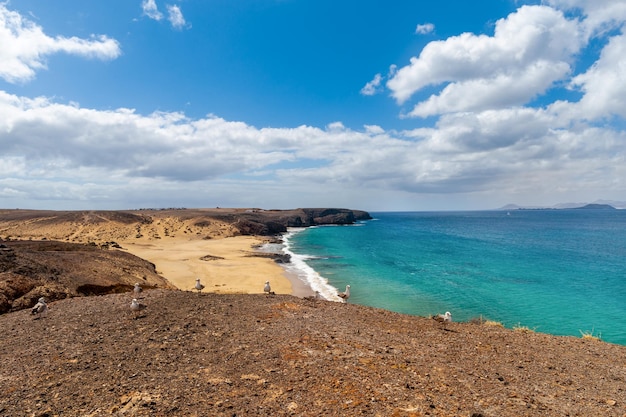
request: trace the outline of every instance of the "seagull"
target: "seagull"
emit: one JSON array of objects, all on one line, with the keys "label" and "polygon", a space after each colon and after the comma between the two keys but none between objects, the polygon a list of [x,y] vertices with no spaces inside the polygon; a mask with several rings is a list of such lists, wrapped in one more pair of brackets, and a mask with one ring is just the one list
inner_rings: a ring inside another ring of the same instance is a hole
[{"label": "seagull", "polygon": [[43,296],[39,298],[38,302],[31,310],[31,314],[33,315],[37,315],[37,318],[39,318],[46,315],[48,311],[48,307]]},{"label": "seagull", "polygon": [[205,287],[204,285],[200,283],[200,279],[198,277],[196,280],[195,289],[199,291],[197,292],[200,293]]},{"label": "seagull", "polygon": [[137,313],[143,310],[147,307],[145,304],[139,303],[137,299],[135,298],[134,298],[131,303],[130,306],[131,312],[132,310],[135,314],[135,318],[138,318]]},{"label": "seagull", "polygon": [[345,292],[339,293],[338,296],[344,300],[347,301],[350,296],[350,285],[346,285],[346,288]]},{"label": "seagull", "polygon": [[268,294],[270,294],[272,293],[270,283],[269,281],[266,281],[265,284],[263,291]]},{"label": "seagull", "polygon": [[442,322],[452,322],[452,316],[450,312],[448,311],[444,314],[438,314],[437,316],[433,317],[436,320]]},{"label": "seagull", "polygon": [[315,291],[315,294],[313,295],[304,297],[305,299],[314,301],[323,299],[319,291]]},{"label": "seagull", "polygon": [[139,295],[143,290],[139,283],[135,283],[133,291],[136,296],[140,296]]}]

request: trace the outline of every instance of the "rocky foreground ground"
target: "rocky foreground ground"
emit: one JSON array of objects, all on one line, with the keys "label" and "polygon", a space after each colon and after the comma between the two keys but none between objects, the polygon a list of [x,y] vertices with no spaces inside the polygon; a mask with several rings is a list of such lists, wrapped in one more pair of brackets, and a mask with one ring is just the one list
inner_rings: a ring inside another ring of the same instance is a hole
[{"label": "rocky foreground ground", "polygon": [[289,296],[201,294],[175,290],[154,289],[143,292],[140,301],[148,307],[137,315],[129,310],[132,292],[52,301],[47,317],[37,318],[25,310],[0,315],[0,416],[94,416],[117,415],[146,416],[354,416],[463,416],[467,417],[546,416],[626,416],[626,347],[593,340],[552,336],[477,323],[440,323],[432,319],[409,316],[372,308]]}]

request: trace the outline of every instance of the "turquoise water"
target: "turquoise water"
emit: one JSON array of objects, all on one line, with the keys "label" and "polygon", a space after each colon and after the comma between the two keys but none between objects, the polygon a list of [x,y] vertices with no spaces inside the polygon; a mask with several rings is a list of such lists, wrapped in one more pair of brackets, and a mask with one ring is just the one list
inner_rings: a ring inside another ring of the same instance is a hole
[{"label": "turquoise water", "polygon": [[351,285],[350,302],[416,315],[424,316],[451,311],[455,321],[465,321],[479,317],[497,321],[508,327],[525,326],[536,331],[559,335],[581,336],[581,332],[591,333],[605,341],[626,345],[626,210],[516,210],[509,213],[501,211],[449,212],[372,213],[374,219],[354,226],[331,226],[294,230],[286,236],[287,251],[292,253],[292,268],[326,298],[334,299],[338,288],[343,291],[347,283]]}]

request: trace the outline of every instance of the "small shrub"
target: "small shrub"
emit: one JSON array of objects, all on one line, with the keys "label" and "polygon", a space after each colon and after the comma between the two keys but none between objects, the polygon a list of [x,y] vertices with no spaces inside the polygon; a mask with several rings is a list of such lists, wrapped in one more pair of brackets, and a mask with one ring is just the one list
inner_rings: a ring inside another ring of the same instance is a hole
[{"label": "small shrub", "polygon": [[525,326],[523,326],[519,323],[513,327],[514,331],[516,331],[524,333],[534,333],[535,331],[535,329],[530,329],[529,327]]},{"label": "small shrub", "polygon": [[584,332],[581,330],[579,330],[581,334],[582,339],[585,340],[592,340],[599,341],[601,340],[601,336],[600,334],[596,336],[593,333],[593,329],[590,331]]},{"label": "small shrub", "polygon": [[468,321],[468,323],[477,325],[481,325],[485,323],[485,319],[481,316],[472,318]]},{"label": "small shrub", "polygon": [[469,323],[479,325],[491,326],[500,327],[504,328],[504,325],[500,322],[495,321],[486,319],[481,314],[481,316],[473,318],[469,320]]}]

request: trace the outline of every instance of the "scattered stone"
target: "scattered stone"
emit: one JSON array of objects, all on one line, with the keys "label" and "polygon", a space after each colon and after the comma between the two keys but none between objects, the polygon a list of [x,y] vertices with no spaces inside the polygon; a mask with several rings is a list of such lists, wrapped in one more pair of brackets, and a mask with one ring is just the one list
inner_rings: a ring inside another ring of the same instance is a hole
[{"label": "scattered stone", "polygon": [[560,416],[569,415],[623,417],[626,400],[623,383],[626,376],[616,364],[626,363],[626,347],[601,342],[590,344],[579,338],[551,336],[539,333],[525,334],[499,327],[468,323],[447,323],[454,332],[441,332],[441,324],[429,318],[407,316],[379,309],[320,300],[313,302],[288,295],[204,294],[200,297],[188,291],[145,289],[141,295],[150,309],[149,320],[120,320],[128,311],[132,286],[126,292],[95,297],[79,297],[55,301],[53,313],[44,320],[29,320],[30,310],[0,314],[1,415],[37,415],[38,410],[70,416],[127,415],[245,415],[252,416],[283,415],[324,416],[328,415],[509,417]]}]

